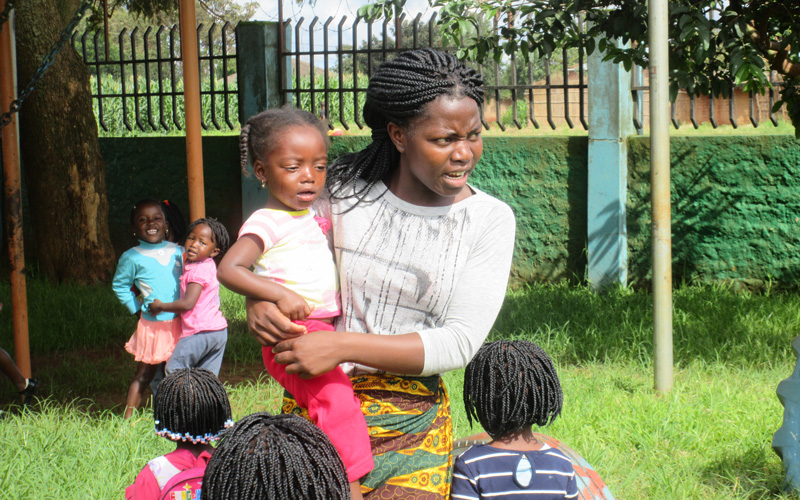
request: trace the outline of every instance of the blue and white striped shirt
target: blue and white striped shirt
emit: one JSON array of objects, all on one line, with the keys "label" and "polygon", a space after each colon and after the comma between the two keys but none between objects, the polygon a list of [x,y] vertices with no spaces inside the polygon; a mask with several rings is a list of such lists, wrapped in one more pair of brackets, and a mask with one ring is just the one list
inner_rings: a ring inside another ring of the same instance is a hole
[{"label": "blue and white striped shirt", "polygon": [[557,500],[578,498],[577,480],[571,461],[560,451],[544,444],[540,450],[532,451],[518,451],[499,449],[486,444],[471,446],[455,460],[451,493],[451,500],[470,500],[504,498],[519,500]]}]

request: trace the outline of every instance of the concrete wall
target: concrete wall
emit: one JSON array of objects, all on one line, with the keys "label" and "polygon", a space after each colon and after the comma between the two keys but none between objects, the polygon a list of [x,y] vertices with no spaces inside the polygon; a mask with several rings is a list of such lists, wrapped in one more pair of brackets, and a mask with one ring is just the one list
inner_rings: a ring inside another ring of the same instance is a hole
[{"label": "concrete wall", "polygon": [[[717,137],[672,137],[673,251],[675,280],[708,282],[733,281],[758,286],[772,280],[776,285],[800,286],[800,156],[800,142],[789,136],[725,136]],[[485,137],[484,155],[472,181],[475,186],[507,202],[516,212],[518,227],[512,285],[536,281],[583,280],[586,270],[587,137]],[[130,205],[141,197],[172,198],[188,214],[184,139],[180,137],[101,139],[101,149],[106,160],[112,240],[119,253],[133,244],[129,221]],[[650,264],[649,137],[630,138],[628,193],[629,282],[646,286]],[[204,137],[204,155],[207,215],[220,218],[234,237],[241,223],[241,186],[237,137]],[[331,157],[365,146],[369,137],[333,137]]]}]

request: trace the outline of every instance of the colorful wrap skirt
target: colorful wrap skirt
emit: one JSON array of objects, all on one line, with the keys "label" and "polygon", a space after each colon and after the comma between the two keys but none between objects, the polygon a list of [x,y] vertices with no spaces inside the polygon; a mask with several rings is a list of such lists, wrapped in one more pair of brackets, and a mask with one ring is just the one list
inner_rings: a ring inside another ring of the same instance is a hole
[{"label": "colorful wrap skirt", "polygon": [[[370,435],[370,440],[375,466],[373,470],[361,479],[362,492],[366,500],[447,500],[450,496],[450,477],[452,465],[451,451],[453,446],[449,399],[443,380],[439,376],[423,377],[408,377],[386,374],[368,374],[351,377],[355,394],[360,401]],[[296,413],[307,418],[307,413],[286,394],[284,398],[283,413]]]}]

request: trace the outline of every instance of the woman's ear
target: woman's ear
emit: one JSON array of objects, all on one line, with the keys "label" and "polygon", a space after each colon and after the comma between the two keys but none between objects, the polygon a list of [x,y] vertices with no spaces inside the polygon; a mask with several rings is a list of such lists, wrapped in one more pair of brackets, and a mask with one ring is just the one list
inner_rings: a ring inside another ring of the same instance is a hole
[{"label": "woman's ear", "polygon": [[389,136],[399,153],[404,153],[405,147],[405,143],[407,139],[407,134],[404,128],[390,121],[387,125],[387,131]]}]

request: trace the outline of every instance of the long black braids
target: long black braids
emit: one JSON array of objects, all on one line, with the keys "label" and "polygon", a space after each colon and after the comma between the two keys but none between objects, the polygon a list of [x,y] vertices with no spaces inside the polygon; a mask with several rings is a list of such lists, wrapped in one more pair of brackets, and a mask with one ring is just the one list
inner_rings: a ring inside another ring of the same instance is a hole
[{"label": "long black braids", "polygon": [[240,164],[243,172],[247,172],[248,157],[254,163],[259,160],[263,162],[270,153],[276,146],[280,137],[290,126],[310,126],[319,131],[327,147],[329,141],[326,125],[314,115],[306,111],[289,106],[278,108],[269,109],[251,117],[241,129],[239,142],[240,154]]},{"label": "long black braids", "polygon": [[231,418],[231,408],[227,394],[222,384],[213,372],[203,369],[186,368],[175,371],[165,376],[160,385],[155,399],[154,410],[155,429],[157,434],[170,440],[206,444],[217,439],[224,429],[233,425]]},{"label": "long black braids", "polygon": [[[480,108],[483,103],[483,79],[477,71],[464,65],[453,55],[430,48],[424,48],[405,52],[392,59],[381,64],[370,79],[363,111],[364,120],[372,130],[372,143],[360,152],[341,155],[330,167],[327,178],[327,185],[333,198],[341,199],[353,196],[362,202],[373,185],[395,169],[399,161],[399,153],[388,135],[387,126],[390,122],[402,127],[408,127],[413,120],[424,115],[425,106],[441,95],[457,97],[465,96],[474,99]],[[359,178],[367,183],[359,189],[355,186]]]},{"label": "long black braids", "polygon": [[350,498],[349,485],[342,460],[326,435],[312,423],[296,415],[286,414],[273,415],[263,412],[249,415],[239,420],[223,437],[207,466],[203,481],[203,500],[319,500],[344,500]]},{"label": "long black braids", "polygon": [[218,259],[222,257],[230,247],[230,237],[228,232],[224,225],[215,218],[209,217],[197,219],[190,224],[186,232],[187,236],[196,226],[203,224],[207,225],[211,229],[213,241],[219,251],[219,253],[216,258]]},{"label": "long black braids", "polygon": [[471,424],[476,418],[486,432],[494,439],[528,428],[535,424],[542,427],[550,424],[561,412],[563,400],[561,385],[553,362],[541,347],[532,342],[518,340],[514,341],[497,341],[484,344],[466,368],[464,378],[463,397],[468,420]]}]

